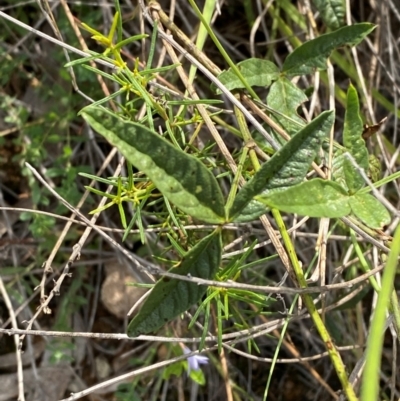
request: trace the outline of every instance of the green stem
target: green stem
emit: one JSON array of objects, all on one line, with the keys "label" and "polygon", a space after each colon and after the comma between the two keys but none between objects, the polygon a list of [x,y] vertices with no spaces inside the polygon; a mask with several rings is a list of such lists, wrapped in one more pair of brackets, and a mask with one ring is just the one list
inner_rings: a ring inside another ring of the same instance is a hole
[{"label": "green stem", "polygon": [[246,147],[244,147],[241,155],[239,161],[237,169],[228,197],[225,207],[225,211],[229,211],[232,206],[235,199],[243,167],[244,164],[247,158],[247,156],[249,149]]},{"label": "green stem", "polygon": [[[246,147],[250,147],[253,142],[254,144],[254,141],[248,128],[247,123],[245,117],[241,111],[235,106],[234,109],[236,117],[239,127],[241,133],[246,146]],[[254,149],[250,148],[249,155],[253,166],[256,171],[260,168],[260,164],[256,153]]]},{"label": "green stem", "polygon": [[394,327],[397,334],[397,337],[400,342],[400,313],[399,302],[396,291],[394,289],[391,294],[390,301],[389,311],[393,314],[394,320]]},{"label": "green stem", "polygon": [[[345,366],[338,351],[334,345],[331,337],[323,321],[318,313],[317,309],[310,294],[303,294],[302,298],[307,308],[321,338],[324,342],[326,348],[337,375],[342,385],[342,387],[349,401],[357,401],[357,397],[348,379]],[[307,288],[307,282],[297,257],[293,244],[287,231],[283,220],[280,213],[277,209],[272,209],[271,211],[276,221],[286,249],[288,253],[295,274],[300,287],[301,288]]]},{"label": "green stem", "polygon": [[[215,11],[216,0],[206,0],[204,6],[202,15],[208,26],[211,21],[213,12]],[[205,24],[201,23],[198,32],[196,42],[196,47],[201,51],[202,51],[206,40],[208,35],[207,29]],[[189,77],[189,83],[193,83],[196,74],[197,68],[193,63],[190,68]]]},{"label": "green stem", "polygon": [[218,49],[220,53],[231,68],[232,69],[248,91],[251,96],[256,99],[259,99],[258,95],[255,92],[245,79],[238,68],[229,56],[209,25],[198,8],[194,0],[189,0],[189,2],[193,8],[196,14],[201,21],[205,28],[206,28],[209,35]]},{"label": "green stem", "polygon": [[[364,256],[355,236],[354,230],[350,229],[350,233],[351,239],[353,245],[360,262],[360,266],[365,274],[371,270],[367,261]],[[380,291],[380,287],[376,280],[374,276],[370,276],[369,279],[371,285],[378,294]]]}]

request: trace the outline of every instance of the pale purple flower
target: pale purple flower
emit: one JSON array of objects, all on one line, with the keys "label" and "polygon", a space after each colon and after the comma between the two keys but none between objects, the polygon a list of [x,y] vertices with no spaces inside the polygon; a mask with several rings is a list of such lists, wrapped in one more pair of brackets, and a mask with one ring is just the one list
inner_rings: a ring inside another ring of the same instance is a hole
[{"label": "pale purple flower", "polygon": [[[196,371],[200,369],[200,365],[207,364],[208,364],[209,358],[201,355],[194,355],[192,356],[191,356],[187,359],[188,363],[188,373],[190,376],[190,371],[192,370]],[[184,354],[188,354],[192,352],[190,349],[185,346],[183,346],[183,350]]]}]

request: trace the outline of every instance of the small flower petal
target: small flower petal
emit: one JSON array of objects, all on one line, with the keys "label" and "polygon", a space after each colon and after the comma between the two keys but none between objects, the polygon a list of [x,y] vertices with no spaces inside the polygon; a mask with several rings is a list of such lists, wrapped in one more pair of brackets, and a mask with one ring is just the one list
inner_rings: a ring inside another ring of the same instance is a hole
[{"label": "small flower petal", "polygon": [[197,371],[199,369],[199,365],[197,359],[193,356],[188,358],[188,372],[189,374],[191,370],[193,370]]},{"label": "small flower petal", "polygon": [[[190,376],[190,371],[192,370],[196,371],[200,369],[200,365],[204,364],[208,364],[208,357],[207,357],[200,355],[196,355],[192,356],[187,359],[188,363],[188,373]],[[189,348],[183,346],[183,350],[184,354],[188,354],[192,352]]]}]

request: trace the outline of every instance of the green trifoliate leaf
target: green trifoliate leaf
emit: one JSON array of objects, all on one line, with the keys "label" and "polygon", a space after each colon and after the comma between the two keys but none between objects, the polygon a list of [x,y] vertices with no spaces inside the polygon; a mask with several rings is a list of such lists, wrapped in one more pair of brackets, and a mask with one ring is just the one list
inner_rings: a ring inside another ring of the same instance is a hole
[{"label": "green trifoliate leaf", "polygon": [[[347,151],[351,154],[358,166],[365,170],[366,173],[368,169],[368,151],[366,147],[364,139],[362,138],[363,128],[363,122],[359,112],[359,102],[357,92],[353,85],[350,83],[347,94],[346,107],[343,135],[343,144]],[[343,168],[347,186],[351,193],[355,193],[365,185],[364,180],[356,168],[349,159],[345,158],[343,160]]]},{"label": "green trifoliate leaf", "polygon": [[350,214],[351,210],[348,201],[349,197],[345,190],[337,183],[320,179],[313,179],[313,180],[305,182],[289,188],[284,191],[273,193],[266,195],[257,196],[256,199],[270,207],[275,208],[284,212],[293,213],[305,216],[316,217],[338,218]]},{"label": "green trifoliate leaf", "polygon": [[373,196],[369,194],[355,194],[354,196],[350,197],[349,201],[353,214],[364,223],[368,226],[375,229],[382,229],[382,227],[390,223],[391,219],[390,215],[386,208]]},{"label": "green trifoliate leaf", "polygon": [[200,161],[178,149],[159,135],[141,124],[127,121],[98,107],[86,107],[81,113],[84,118],[97,132],[103,136],[123,154],[129,162],[139,170],[146,174],[159,190],[176,206],[191,216],[205,222],[219,224],[225,221],[224,199],[218,184],[214,176]]},{"label": "green trifoliate leaf", "polygon": [[282,114],[274,114],[274,117],[290,136],[292,136],[302,128],[306,124],[305,120],[300,117],[297,112],[300,105],[308,100],[308,99],[302,90],[285,77],[280,77],[277,81],[272,84],[267,99],[267,104],[273,109],[281,113]]},{"label": "green trifoliate leaf", "polygon": [[[275,64],[267,60],[251,58],[238,63],[237,66],[244,78],[250,86],[268,87],[271,83],[271,82],[279,77],[279,69]],[[228,90],[239,89],[245,88],[245,86],[233,70],[230,69],[222,72],[217,78],[226,86]],[[213,85],[212,86],[218,95],[222,92]]]},{"label": "green trifoliate leaf", "polygon": [[354,46],[361,42],[368,34],[374,30],[376,26],[370,23],[361,23],[343,27],[333,32],[322,35],[305,43],[294,50],[285,60],[281,71],[288,76],[292,76],[308,74],[312,73],[316,69],[324,71],[327,67],[326,61],[333,50],[345,46]]},{"label": "green trifoliate leaf", "polygon": [[229,219],[233,221],[236,217],[242,220],[254,217],[257,213],[263,211],[262,206],[258,207],[253,198],[257,195],[263,192],[282,190],[303,181],[313,160],[323,140],[328,134],[334,121],[334,111],[327,111],[322,113],[300,131],[283,147],[277,152],[273,156],[268,162],[264,163],[254,176],[240,191],[237,195],[233,204],[229,212]]},{"label": "green trifoliate leaf", "polygon": [[[182,313],[186,311],[192,306],[199,302],[207,290],[207,286],[202,286],[191,282],[163,277],[153,288],[150,294],[146,299],[138,314],[133,318],[128,327],[127,336],[134,337],[156,331]],[[170,272],[184,276],[191,276],[206,279],[213,279],[219,266],[221,257],[221,239],[219,231],[209,235],[196,244],[185,256],[180,265],[169,270]]]}]

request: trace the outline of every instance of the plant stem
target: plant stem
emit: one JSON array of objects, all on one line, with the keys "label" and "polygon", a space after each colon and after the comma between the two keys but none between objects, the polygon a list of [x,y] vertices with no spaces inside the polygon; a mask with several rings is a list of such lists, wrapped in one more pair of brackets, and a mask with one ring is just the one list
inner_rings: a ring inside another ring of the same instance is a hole
[{"label": "plant stem", "polygon": [[[346,372],[345,366],[338,351],[334,345],[331,337],[326,327],[319,314],[310,294],[303,294],[302,298],[318,331],[320,336],[324,343],[330,358],[343,389],[349,401],[357,401],[357,397],[352,386],[349,381]],[[278,227],[295,273],[300,288],[307,288],[307,283],[301,266],[299,262],[292,242],[287,231],[283,220],[280,213],[277,209],[272,209],[271,211],[278,225]]]}]

